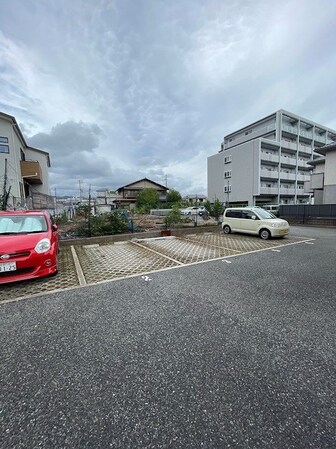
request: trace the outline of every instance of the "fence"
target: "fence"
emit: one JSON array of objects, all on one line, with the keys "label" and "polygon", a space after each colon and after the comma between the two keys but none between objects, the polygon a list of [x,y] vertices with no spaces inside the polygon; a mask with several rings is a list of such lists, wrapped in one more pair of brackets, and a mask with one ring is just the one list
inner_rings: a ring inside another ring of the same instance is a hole
[{"label": "fence", "polygon": [[336,226],[336,204],[325,204],[321,205],[281,205],[279,209],[279,216],[286,219],[292,223],[299,223],[311,225]]},{"label": "fence", "polygon": [[40,193],[33,193],[32,195],[26,198],[21,197],[17,197],[10,195],[9,196],[7,204],[7,210],[29,209],[42,210],[48,210],[53,213],[55,209],[55,200],[53,196],[48,195]]},{"label": "fence", "polygon": [[279,211],[281,216],[303,218],[329,218],[336,219],[336,204],[309,205],[304,204],[300,205],[280,205]]}]

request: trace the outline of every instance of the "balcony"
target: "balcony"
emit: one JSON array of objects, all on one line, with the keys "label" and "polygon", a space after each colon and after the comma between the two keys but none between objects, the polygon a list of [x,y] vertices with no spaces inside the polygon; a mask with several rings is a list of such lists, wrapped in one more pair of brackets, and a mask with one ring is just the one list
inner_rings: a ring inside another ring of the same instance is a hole
[{"label": "balcony", "polygon": [[40,165],[38,161],[20,161],[21,169],[21,176],[30,184],[41,184],[43,183],[42,178],[42,171]]},{"label": "balcony", "polygon": [[264,178],[273,179],[278,179],[278,171],[276,170],[270,170],[261,168],[260,173],[260,177]]},{"label": "balcony", "polygon": [[298,134],[298,128],[295,126],[288,125],[286,124],[282,124],[282,130],[288,133],[296,135]]},{"label": "balcony", "polygon": [[311,147],[303,145],[299,145],[299,152],[307,155],[311,155],[312,154],[312,150]]},{"label": "balcony", "polygon": [[260,194],[269,195],[278,195],[278,188],[276,187],[260,187]]},{"label": "balcony", "polygon": [[309,181],[310,181],[310,175],[308,174],[302,175],[304,174],[298,174],[297,176],[297,180],[300,181],[304,181],[302,182]]},{"label": "balcony", "polygon": [[261,145],[261,149],[269,149],[274,150],[274,149],[278,150],[280,145],[278,141],[271,139],[262,137],[261,139],[260,137]]},{"label": "balcony", "polygon": [[285,140],[282,140],[281,143],[281,147],[283,148],[290,149],[296,151],[297,149],[297,144],[293,142],[289,142]]},{"label": "balcony", "polygon": [[281,171],[280,174],[280,179],[285,180],[295,181],[296,179],[296,174],[294,173],[288,173]]},{"label": "balcony", "polygon": [[294,188],[285,187],[281,187],[280,190],[280,194],[283,195],[295,195],[296,189]]},{"label": "balcony", "polygon": [[311,168],[308,164],[309,160],[305,160],[299,159],[298,162],[298,166],[304,168]]},{"label": "balcony", "polygon": [[261,160],[267,161],[270,162],[279,163],[279,155],[271,153],[267,153],[263,151],[261,151]]},{"label": "balcony", "polygon": [[304,188],[300,189],[296,189],[296,192],[297,196],[308,196],[309,194],[309,192],[306,192]]},{"label": "balcony", "polygon": [[318,142],[325,144],[326,142],[326,135],[322,135],[316,134],[314,135],[314,139],[317,143]]},{"label": "balcony", "polygon": [[294,166],[296,166],[296,159],[294,158],[289,157],[285,156],[281,156],[281,164],[289,165]]},{"label": "balcony", "polygon": [[313,138],[313,134],[312,131],[309,131],[303,130],[301,128],[300,132],[300,136],[304,137],[308,139],[312,139]]}]

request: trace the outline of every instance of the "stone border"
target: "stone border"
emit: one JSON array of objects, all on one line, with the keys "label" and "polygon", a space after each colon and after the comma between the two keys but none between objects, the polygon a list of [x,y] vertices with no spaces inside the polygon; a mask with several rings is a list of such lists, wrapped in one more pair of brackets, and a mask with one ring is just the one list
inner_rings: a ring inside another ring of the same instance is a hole
[{"label": "stone border", "polygon": [[[161,229],[159,230],[154,230],[141,232],[137,232],[124,234],[117,234],[105,236],[94,237],[90,237],[74,239],[68,239],[60,240],[60,246],[84,245],[97,244],[108,244],[116,242],[132,240],[133,239],[139,239],[161,237]],[[209,232],[219,232],[221,229],[220,225],[214,225],[210,225],[196,226],[185,228],[171,228],[171,236],[182,236],[188,234],[195,234]]]}]

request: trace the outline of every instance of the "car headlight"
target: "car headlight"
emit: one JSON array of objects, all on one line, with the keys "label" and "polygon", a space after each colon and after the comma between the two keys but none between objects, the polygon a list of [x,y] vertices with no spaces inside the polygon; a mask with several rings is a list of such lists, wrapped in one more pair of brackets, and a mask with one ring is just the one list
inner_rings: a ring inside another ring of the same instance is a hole
[{"label": "car headlight", "polygon": [[48,251],[51,247],[51,243],[49,239],[47,238],[43,238],[45,239],[40,240],[35,247],[35,251],[40,254]]}]

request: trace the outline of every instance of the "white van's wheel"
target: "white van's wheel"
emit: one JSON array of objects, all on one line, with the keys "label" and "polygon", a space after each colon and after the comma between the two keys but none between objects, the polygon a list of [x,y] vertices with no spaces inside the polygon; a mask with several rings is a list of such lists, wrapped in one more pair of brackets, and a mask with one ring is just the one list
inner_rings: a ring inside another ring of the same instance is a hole
[{"label": "white van's wheel", "polygon": [[267,229],[263,229],[261,230],[259,236],[260,234],[261,239],[266,240],[270,238],[271,236],[271,234],[269,230]]},{"label": "white van's wheel", "polygon": [[231,228],[227,225],[226,224],[223,228],[223,230],[224,234],[228,234],[231,233]]}]

